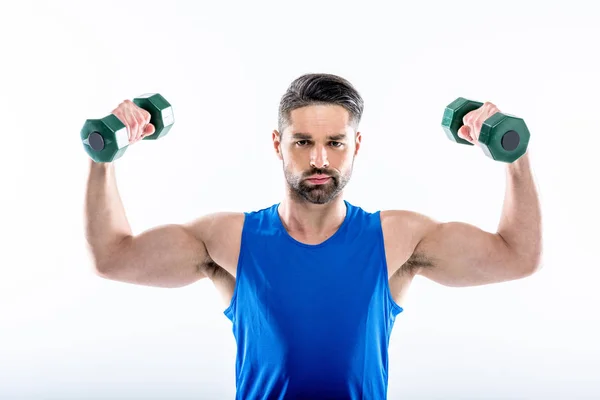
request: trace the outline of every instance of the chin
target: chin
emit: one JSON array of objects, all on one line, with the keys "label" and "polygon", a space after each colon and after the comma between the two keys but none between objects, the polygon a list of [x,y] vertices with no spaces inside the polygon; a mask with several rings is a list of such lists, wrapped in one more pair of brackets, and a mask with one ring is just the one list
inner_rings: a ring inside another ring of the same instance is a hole
[{"label": "chin", "polygon": [[327,204],[331,202],[337,198],[340,192],[336,191],[335,193],[320,194],[315,196],[314,194],[312,195],[307,195],[303,196],[306,200],[313,204],[317,204],[322,205]]}]

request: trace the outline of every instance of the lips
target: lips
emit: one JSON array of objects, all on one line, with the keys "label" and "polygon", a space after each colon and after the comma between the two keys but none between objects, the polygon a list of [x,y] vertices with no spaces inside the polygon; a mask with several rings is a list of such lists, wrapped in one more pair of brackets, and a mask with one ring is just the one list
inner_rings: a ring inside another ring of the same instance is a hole
[{"label": "lips", "polygon": [[331,176],[319,174],[321,175],[313,175],[306,179],[309,182],[315,184],[322,184],[327,182],[332,178],[330,177]]}]

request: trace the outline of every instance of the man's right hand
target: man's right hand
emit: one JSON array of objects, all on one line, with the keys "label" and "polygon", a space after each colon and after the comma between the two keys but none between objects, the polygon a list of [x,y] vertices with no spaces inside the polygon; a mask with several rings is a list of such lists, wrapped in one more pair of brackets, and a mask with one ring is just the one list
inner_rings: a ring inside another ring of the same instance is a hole
[{"label": "man's right hand", "polygon": [[116,116],[126,127],[129,135],[129,144],[133,144],[154,133],[155,129],[154,125],[150,123],[151,116],[149,112],[139,107],[133,102],[129,100],[124,100],[119,106],[112,111],[112,114]]}]

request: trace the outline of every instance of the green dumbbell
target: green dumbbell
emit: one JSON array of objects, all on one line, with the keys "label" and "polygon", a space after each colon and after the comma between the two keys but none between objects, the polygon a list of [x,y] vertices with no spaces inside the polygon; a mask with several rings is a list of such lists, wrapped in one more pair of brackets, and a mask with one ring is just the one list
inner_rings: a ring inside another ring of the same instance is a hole
[{"label": "green dumbbell", "polygon": [[[483,123],[478,141],[486,155],[494,160],[508,163],[512,163],[521,157],[526,151],[529,142],[530,134],[528,129],[523,119],[511,115],[500,113],[496,113],[490,117]],[[448,138],[457,143],[470,145],[474,145],[458,136],[458,131],[463,125],[463,119],[466,114],[481,107],[484,103],[468,100],[460,97],[447,106],[443,114],[442,126]]]},{"label": "green dumbbell", "polygon": [[[81,138],[84,148],[90,157],[96,162],[111,162],[119,158],[123,155],[129,144],[129,139],[127,130],[124,124],[115,115],[111,114],[101,119],[87,119],[81,131]],[[143,140],[155,140],[165,136],[174,124],[174,117],[172,108],[169,102],[157,92],[156,94],[147,94],[134,98],[133,101],[136,105],[150,113],[151,117],[150,122],[155,126],[155,132],[151,135],[144,138]]]}]

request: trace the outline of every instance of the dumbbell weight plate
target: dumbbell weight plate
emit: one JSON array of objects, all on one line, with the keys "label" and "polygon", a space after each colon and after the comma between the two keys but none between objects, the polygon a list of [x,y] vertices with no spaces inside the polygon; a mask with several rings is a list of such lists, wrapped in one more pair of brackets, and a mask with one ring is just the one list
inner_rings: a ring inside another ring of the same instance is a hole
[{"label": "dumbbell weight plate", "polygon": [[453,141],[460,144],[471,145],[472,147],[473,144],[459,137],[458,131],[463,124],[463,119],[466,114],[479,108],[484,104],[479,102],[464,99],[466,98],[459,97],[445,108],[442,121],[442,127],[448,138]]},{"label": "dumbbell weight plate", "polygon": [[490,117],[483,123],[478,141],[485,155],[497,161],[511,163],[517,160],[526,152],[530,137],[530,133],[523,119],[508,114],[500,113],[496,113]]},{"label": "dumbbell weight plate", "polygon": [[80,136],[85,150],[92,159],[96,162],[111,162],[121,157],[127,148],[129,141],[128,133],[124,124],[114,115],[111,114],[101,119],[88,119],[81,130]]},{"label": "dumbbell weight plate", "polygon": [[172,106],[164,97],[157,93],[152,94],[144,94],[133,99],[134,103],[141,108],[149,112],[151,116],[150,122],[155,126],[155,133],[142,139],[145,140],[155,140],[167,135],[174,123],[174,116]]}]

